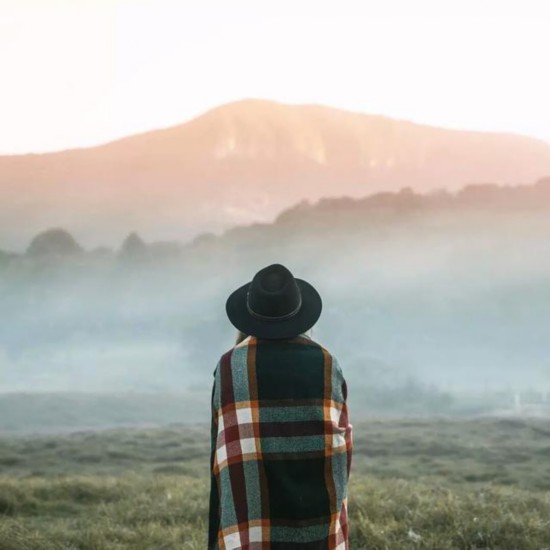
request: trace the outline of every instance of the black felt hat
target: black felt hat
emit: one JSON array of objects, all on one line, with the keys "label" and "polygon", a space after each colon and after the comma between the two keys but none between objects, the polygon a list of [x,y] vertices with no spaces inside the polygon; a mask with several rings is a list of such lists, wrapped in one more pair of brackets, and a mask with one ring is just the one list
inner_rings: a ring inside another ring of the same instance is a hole
[{"label": "black felt hat", "polygon": [[303,280],[294,277],[287,268],[279,264],[273,264],[261,270],[254,276],[253,280],[234,291],[226,301],[226,311],[229,319],[236,328],[245,334],[262,338],[275,339],[291,338],[305,332],[315,324],[320,316],[322,308],[322,301],[320,296],[313,286]]}]

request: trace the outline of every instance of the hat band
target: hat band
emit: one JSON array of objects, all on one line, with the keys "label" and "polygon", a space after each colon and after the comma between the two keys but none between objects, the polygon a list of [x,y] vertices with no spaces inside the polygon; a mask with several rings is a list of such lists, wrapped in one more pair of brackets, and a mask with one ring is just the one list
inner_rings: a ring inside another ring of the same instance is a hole
[{"label": "hat band", "polygon": [[256,312],[252,309],[250,305],[249,300],[250,293],[247,293],[246,305],[249,313],[254,317],[260,320],[275,321],[279,321],[288,319],[294,317],[298,313],[301,308],[302,304],[302,298],[300,294],[299,298],[299,302],[297,306],[294,310],[287,314],[280,316],[269,316],[260,314]]}]

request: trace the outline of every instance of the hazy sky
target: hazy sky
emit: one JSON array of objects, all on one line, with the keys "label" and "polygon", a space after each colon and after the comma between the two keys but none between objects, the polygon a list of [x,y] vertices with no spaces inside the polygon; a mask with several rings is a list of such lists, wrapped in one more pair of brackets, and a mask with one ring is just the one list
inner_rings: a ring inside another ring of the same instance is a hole
[{"label": "hazy sky", "polygon": [[137,132],[180,123],[218,104],[247,97],[269,98],[285,102],[318,103],[449,127],[511,131],[537,136],[550,142],[550,78],[548,70],[550,47],[550,3],[546,0],[338,0],[133,0],[0,0],[0,153],[53,150],[98,143]]}]

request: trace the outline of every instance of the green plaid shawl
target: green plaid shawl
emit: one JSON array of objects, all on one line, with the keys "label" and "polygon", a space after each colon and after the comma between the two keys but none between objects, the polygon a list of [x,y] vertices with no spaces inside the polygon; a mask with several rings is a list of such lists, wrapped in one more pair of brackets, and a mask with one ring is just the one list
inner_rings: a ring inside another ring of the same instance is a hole
[{"label": "green plaid shawl", "polygon": [[250,337],[222,356],[216,368],[212,397],[212,434],[210,511],[209,516],[209,549],[222,550],[236,549],[263,550],[348,549],[347,486],[351,462],[352,442],[352,428],[348,421],[346,383],[336,360],[328,351],[307,337],[301,336],[287,340],[267,340]]}]

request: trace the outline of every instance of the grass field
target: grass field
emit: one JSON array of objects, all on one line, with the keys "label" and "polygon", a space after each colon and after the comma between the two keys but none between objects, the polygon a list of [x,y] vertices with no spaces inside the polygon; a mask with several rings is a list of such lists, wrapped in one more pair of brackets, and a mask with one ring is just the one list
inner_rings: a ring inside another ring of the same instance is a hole
[{"label": "grass field", "polygon": [[[550,549],[550,427],[547,421],[514,419],[424,420],[381,420],[354,424],[354,453],[350,491],[351,549],[431,548],[435,550],[484,548],[499,549]],[[154,429],[130,429],[41,437],[5,437],[0,439],[0,550],[41,549],[204,549],[208,506],[208,425],[194,427],[176,426]]]}]

